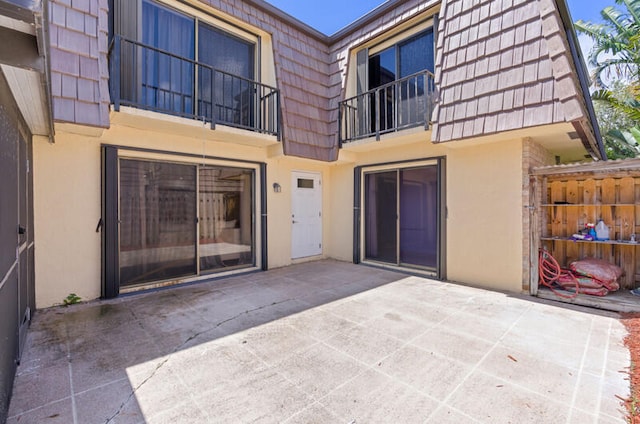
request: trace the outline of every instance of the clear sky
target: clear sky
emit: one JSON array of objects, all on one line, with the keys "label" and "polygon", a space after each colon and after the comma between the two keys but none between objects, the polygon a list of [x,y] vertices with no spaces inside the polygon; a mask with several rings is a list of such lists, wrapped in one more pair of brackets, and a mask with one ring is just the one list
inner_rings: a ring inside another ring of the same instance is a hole
[{"label": "clear sky", "polygon": [[[384,0],[267,0],[268,2],[313,27],[323,33],[330,35],[334,33],[385,2]],[[568,0],[569,7],[574,20],[582,19],[596,22],[600,20],[600,10],[607,6],[614,5],[614,0]]]}]

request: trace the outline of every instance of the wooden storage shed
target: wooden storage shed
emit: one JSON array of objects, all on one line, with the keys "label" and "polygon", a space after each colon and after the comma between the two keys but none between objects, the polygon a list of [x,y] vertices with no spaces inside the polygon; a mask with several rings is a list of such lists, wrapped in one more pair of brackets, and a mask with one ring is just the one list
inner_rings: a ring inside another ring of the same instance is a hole
[{"label": "wooden storage shed", "polygon": [[[640,311],[640,297],[631,295],[630,290],[640,286],[640,243],[634,241],[640,241],[640,159],[600,162],[577,165],[564,165],[534,168],[531,173],[531,189],[536,202],[531,209],[532,216],[531,237],[531,293],[540,297],[619,311]],[[581,294],[574,299],[561,299],[546,288],[538,285],[537,256],[539,246],[547,249],[562,267],[568,267],[572,261],[587,258],[603,259],[622,268],[625,272],[620,281],[620,290],[603,297],[598,297]],[[609,228],[609,241],[592,241],[572,240],[572,236],[589,223],[597,224],[601,218]]]}]

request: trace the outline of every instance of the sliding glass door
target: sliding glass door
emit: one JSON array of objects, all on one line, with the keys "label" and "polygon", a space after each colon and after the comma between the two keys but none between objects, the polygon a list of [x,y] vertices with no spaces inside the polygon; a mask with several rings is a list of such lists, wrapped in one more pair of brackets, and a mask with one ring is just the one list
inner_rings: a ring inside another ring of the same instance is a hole
[{"label": "sliding glass door", "polygon": [[119,243],[118,247],[119,285],[124,287],[216,272],[228,269],[255,266],[255,169],[222,166],[186,164],[122,158],[119,162],[119,206],[118,211]]},{"label": "sliding glass door", "polygon": [[254,264],[253,237],[253,221],[252,217],[253,203],[253,171],[244,169],[227,167],[202,167],[199,171],[199,246],[200,270],[204,272],[224,268],[250,265]]},{"label": "sliding glass door", "polygon": [[196,208],[196,175],[194,166],[171,163],[136,160],[120,160],[120,281],[123,286],[135,285],[150,281],[171,279],[196,273],[196,228],[195,224]]},{"label": "sliding glass door", "polygon": [[438,264],[439,228],[438,165],[416,167],[368,172],[364,174],[364,258],[370,260],[397,265],[404,265],[437,270]]},{"label": "sliding glass door", "polygon": [[397,171],[388,171],[366,174],[365,179],[365,208],[366,212],[365,219],[365,258],[397,264]]}]

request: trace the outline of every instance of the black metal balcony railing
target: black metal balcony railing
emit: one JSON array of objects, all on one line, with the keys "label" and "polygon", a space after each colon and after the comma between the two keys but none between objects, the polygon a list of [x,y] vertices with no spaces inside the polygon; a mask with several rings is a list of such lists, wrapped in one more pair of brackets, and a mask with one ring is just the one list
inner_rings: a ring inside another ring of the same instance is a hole
[{"label": "black metal balcony railing", "polygon": [[115,36],[111,45],[109,55],[110,77],[110,94],[116,110],[122,105],[135,107],[210,122],[213,129],[217,123],[243,129],[276,136],[280,139],[280,98],[278,89],[235,75],[218,70],[208,65],[183,57],[119,36]]},{"label": "black metal balcony railing", "polygon": [[433,73],[427,71],[422,71],[381,86],[359,95],[340,102],[340,144],[347,143],[357,140],[375,136],[378,141],[383,134],[423,125],[428,130],[433,107],[435,88]]}]

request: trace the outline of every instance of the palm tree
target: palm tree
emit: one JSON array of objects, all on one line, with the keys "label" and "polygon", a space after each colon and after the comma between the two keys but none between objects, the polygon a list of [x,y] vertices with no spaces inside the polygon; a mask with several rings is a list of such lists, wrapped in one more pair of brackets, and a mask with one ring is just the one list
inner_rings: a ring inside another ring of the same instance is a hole
[{"label": "palm tree", "polygon": [[[640,0],[616,0],[617,5],[625,5],[626,11],[622,11],[612,6],[604,8],[601,12],[603,24],[596,24],[580,20],[575,23],[577,31],[590,37],[594,42],[594,46],[589,54],[589,63],[593,67],[592,82],[597,90],[592,93],[592,99],[603,103],[608,107],[626,116],[632,124],[625,128],[609,128],[605,135],[605,140],[611,145],[623,146],[626,144],[636,155],[640,150]],[[605,80],[613,80],[617,86],[615,90],[611,90]],[[620,89],[620,82],[624,82],[625,89]],[[601,122],[601,127],[608,127]]]},{"label": "palm tree", "polygon": [[[637,89],[639,88],[640,78],[640,0],[616,0],[617,4],[626,6],[626,12],[619,10],[612,6],[607,7],[600,12],[604,23],[597,24],[580,20],[575,23],[576,30],[590,37],[594,42],[594,46],[589,55],[590,65],[594,68],[593,75],[593,82],[597,88],[608,88],[602,78],[616,76],[630,79]],[[607,57],[602,57],[603,53],[608,53]]]}]

